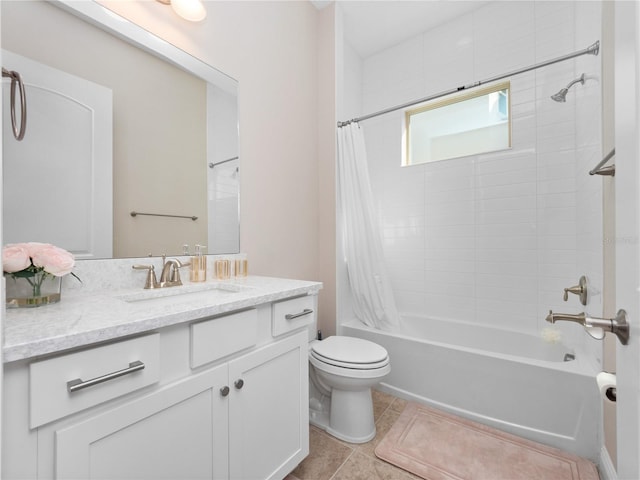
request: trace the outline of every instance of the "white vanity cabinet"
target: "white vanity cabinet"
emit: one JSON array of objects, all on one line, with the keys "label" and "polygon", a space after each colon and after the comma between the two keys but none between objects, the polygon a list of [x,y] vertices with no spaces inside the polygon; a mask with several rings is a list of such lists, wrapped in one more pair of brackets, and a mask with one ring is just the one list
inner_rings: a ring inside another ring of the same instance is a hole
[{"label": "white vanity cabinet", "polygon": [[221,397],[218,388],[227,381],[226,365],[222,365],[184,379],[69,426],[53,427],[49,433],[45,428],[44,435],[53,434],[55,447],[54,452],[54,478],[63,479],[218,479],[227,478],[228,465],[227,438],[228,431],[227,400]]},{"label": "white vanity cabinet", "polygon": [[[308,326],[315,314],[305,314],[306,310],[316,311],[317,298],[309,295],[175,326],[148,334],[47,358],[5,365],[5,422],[3,434],[3,478],[110,479],[283,479],[308,453]],[[99,372],[111,369],[109,355],[110,351],[118,352],[118,366],[147,360],[148,366],[69,394],[67,382],[78,377],[85,381],[95,374],[73,371],[76,360],[85,361],[106,357],[103,367],[92,365],[89,370]],[[292,314],[302,312],[306,322],[297,317],[288,327],[273,329],[282,322],[273,315],[282,311]],[[53,374],[33,374],[44,370]],[[49,400],[57,402],[52,408]]]}]

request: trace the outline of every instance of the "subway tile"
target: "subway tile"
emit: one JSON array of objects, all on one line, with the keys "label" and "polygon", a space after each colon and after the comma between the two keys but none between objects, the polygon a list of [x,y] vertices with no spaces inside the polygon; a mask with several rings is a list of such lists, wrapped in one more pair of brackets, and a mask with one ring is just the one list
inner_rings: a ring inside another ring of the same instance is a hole
[{"label": "subway tile", "polygon": [[436,275],[431,275],[425,279],[425,285],[428,286],[434,283],[442,282],[442,283],[459,285],[467,287],[472,287],[475,283],[475,278],[473,274],[458,272],[440,272]]},{"label": "subway tile", "polygon": [[525,196],[502,197],[496,198],[479,199],[476,203],[476,213],[522,210],[536,209],[536,197],[532,195],[527,195]]},{"label": "subway tile", "polygon": [[428,311],[426,301],[422,293],[398,291],[394,291],[394,293],[397,309],[401,312],[411,312],[420,313]]},{"label": "subway tile", "polygon": [[479,158],[475,163],[476,171],[477,175],[489,174],[515,170],[523,170],[529,168],[535,168],[536,162],[536,156],[534,151],[527,151],[523,152],[519,151],[503,151],[483,158]]},{"label": "subway tile", "polygon": [[575,192],[576,188],[576,183],[575,178],[549,178],[551,179],[542,180],[538,182],[538,195],[544,195],[556,193],[569,192]]},{"label": "subway tile", "polygon": [[510,321],[521,321],[527,319],[535,320],[537,313],[537,299],[535,295],[530,294],[524,301],[520,298],[513,300],[506,295],[501,298],[476,298],[477,318],[477,322],[493,324],[494,323],[486,320],[493,317],[500,318],[501,314],[510,316]]},{"label": "subway tile", "polygon": [[573,263],[539,263],[539,275],[545,282],[550,278],[560,278],[564,279],[571,275],[575,270],[575,259]]},{"label": "subway tile", "polygon": [[[474,196],[479,200],[498,199],[509,199],[519,197],[535,197],[537,190],[537,185],[533,182],[528,182],[526,183],[512,184],[491,186],[477,189]],[[487,212],[486,210],[481,213],[496,213],[494,212]],[[532,178],[536,178],[534,174]]]},{"label": "subway tile", "polygon": [[458,295],[440,295],[427,293],[424,295],[425,303],[428,306],[429,316],[439,318],[456,320],[473,318],[475,313],[475,303],[474,298]]},{"label": "subway tile", "polygon": [[510,274],[496,274],[476,273],[476,280],[479,284],[491,287],[504,287],[508,288],[516,285],[520,288],[530,291],[537,290],[537,276],[533,275],[522,275],[518,272],[513,272]]},{"label": "subway tile", "polygon": [[436,258],[427,258],[425,270],[428,276],[431,275],[436,275],[440,272],[469,273],[473,273],[475,270],[475,264],[473,260],[467,260],[454,257],[450,258],[446,258],[439,256]]},{"label": "subway tile", "polygon": [[537,263],[533,262],[520,262],[516,261],[502,262],[498,260],[496,261],[491,261],[487,262],[483,261],[477,261],[475,264],[475,269],[477,273],[498,275],[511,275],[516,274],[528,276],[533,276],[537,275]]},{"label": "subway tile", "polygon": [[525,185],[525,189],[527,188],[527,184],[535,183],[536,173],[535,165],[530,167],[522,169],[490,174],[480,175],[477,176],[476,186],[480,190],[484,188],[488,188],[494,186],[517,185]]},{"label": "subway tile", "polygon": [[520,248],[510,249],[505,249],[487,248],[476,252],[475,256],[479,270],[488,273],[492,273],[488,269],[493,264],[502,264],[517,263],[518,266],[512,268],[526,268],[526,275],[532,275],[531,265],[535,266],[538,259],[538,253],[536,249],[524,250]]},{"label": "subway tile", "polygon": [[476,287],[473,282],[466,284],[458,282],[446,282],[436,278],[425,281],[425,283],[423,292],[427,292],[432,295],[450,296],[448,297],[459,295],[462,287],[464,286],[465,296],[475,296]]},{"label": "subway tile", "polygon": [[536,292],[535,288],[528,288],[528,285],[521,283],[513,283],[509,285],[493,286],[478,282],[476,289],[477,298],[490,301],[492,300],[499,301],[502,299],[507,298],[513,302],[521,302],[525,304],[533,304],[538,300],[532,296],[532,292]]}]

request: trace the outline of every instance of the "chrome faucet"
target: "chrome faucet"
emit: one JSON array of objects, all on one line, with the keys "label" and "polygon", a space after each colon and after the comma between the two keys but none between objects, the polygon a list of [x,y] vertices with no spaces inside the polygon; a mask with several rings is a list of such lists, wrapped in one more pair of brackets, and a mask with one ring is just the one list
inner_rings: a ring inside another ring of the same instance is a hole
[{"label": "chrome faucet", "polygon": [[172,258],[167,260],[163,255],[163,266],[160,278],[159,285],[160,288],[179,286],[183,284],[180,277],[179,268],[189,265],[191,263],[181,263],[178,259]]},{"label": "chrome faucet", "polygon": [[550,310],[545,320],[553,324],[557,321],[568,321],[577,323],[583,326],[589,335],[597,339],[602,339],[604,336],[604,332],[610,332],[616,335],[622,344],[625,345],[628,343],[629,335],[629,325],[626,319],[626,313],[623,309],[619,310],[614,318],[597,318],[587,317],[584,312],[577,314],[554,313]]},{"label": "chrome faucet", "polygon": [[549,314],[545,319],[552,324],[559,320],[564,321],[569,321],[578,323],[584,326],[586,325],[586,316],[584,312],[576,314],[553,313],[550,309]]},{"label": "chrome faucet", "polygon": [[160,286],[157,280],[155,272],[153,265],[133,265],[132,268],[137,270],[139,269],[148,271],[145,284],[144,289],[152,289],[159,288]]}]

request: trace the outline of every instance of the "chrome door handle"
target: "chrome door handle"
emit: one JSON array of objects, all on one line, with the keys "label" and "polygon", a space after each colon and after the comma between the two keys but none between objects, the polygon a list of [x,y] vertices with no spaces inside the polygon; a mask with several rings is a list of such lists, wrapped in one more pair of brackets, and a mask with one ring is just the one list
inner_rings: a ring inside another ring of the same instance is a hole
[{"label": "chrome door handle", "polygon": [[121,370],[85,381],[79,378],[67,382],[67,389],[69,393],[72,393],[82,389],[96,385],[122,376],[127,375],[145,368],[145,364],[140,361],[135,361],[130,363],[129,362],[129,367]]},{"label": "chrome door handle", "polygon": [[305,309],[301,312],[296,314],[286,314],[285,317],[286,320],[290,320],[313,313],[313,310],[309,309]]}]

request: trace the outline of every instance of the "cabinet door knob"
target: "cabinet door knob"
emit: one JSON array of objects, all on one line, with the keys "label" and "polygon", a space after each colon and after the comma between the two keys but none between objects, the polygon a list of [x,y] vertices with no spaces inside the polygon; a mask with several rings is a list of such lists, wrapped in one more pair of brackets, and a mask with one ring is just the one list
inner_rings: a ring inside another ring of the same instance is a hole
[{"label": "cabinet door knob", "polygon": [[244,383],[243,379],[239,379],[234,382],[235,389],[242,389],[244,385]]},{"label": "cabinet door knob", "polygon": [[227,397],[230,392],[230,390],[228,386],[224,386],[224,387],[220,389],[220,393],[222,397]]}]

